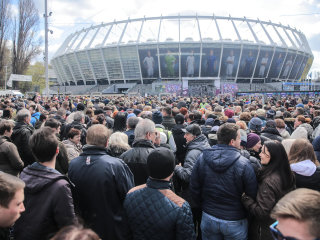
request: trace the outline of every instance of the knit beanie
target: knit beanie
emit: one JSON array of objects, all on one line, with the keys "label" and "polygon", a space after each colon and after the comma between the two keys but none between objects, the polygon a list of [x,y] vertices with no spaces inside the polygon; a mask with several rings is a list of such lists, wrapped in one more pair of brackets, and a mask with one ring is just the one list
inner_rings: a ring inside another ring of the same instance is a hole
[{"label": "knit beanie", "polygon": [[247,149],[251,149],[253,147],[260,141],[260,137],[256,134],[255,133],[251,133],[247,135],[247,146],[246,144]]},{"label": "knit beanie", "polygon": [[155,111],[152,115],[152,119],[155,124],[162,124],[163,121],[163,117],[161,112],[159,111]]},{"label": "knit beanie", "polygon": [[251,119],[249,123],[249,129],[257,132],[261,132],[262,125],[263,123],[261,119],[256,117],[255,117]]},{"label": "knit beanie", "polygon": [[165,179],[173,173],[175,166],[175,157],[172,151],[169,149],[163,147],[159,147],[154,150],[148,155],[147,162],[147,170],[150,177],[156,179]]}]

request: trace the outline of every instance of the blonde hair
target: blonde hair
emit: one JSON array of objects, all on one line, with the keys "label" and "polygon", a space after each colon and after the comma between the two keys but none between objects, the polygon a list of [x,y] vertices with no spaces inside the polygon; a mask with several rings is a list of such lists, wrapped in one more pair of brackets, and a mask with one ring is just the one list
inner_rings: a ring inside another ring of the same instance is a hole
[{"label": "blonde hair", "polygon": [[88,129],[87,134],[86,140],[88,144],[102,147],[106,147],[107,142],[111,134],[111,131],[105,126],[101,124],[95,124]]},{"label": "blonde hair", "polygon": [[241,128],[239,129],[242,129],[246,131],[247,129],[247,123],[246,125],[245,121],[240,120],[242,121],[237,121],[236,124],[237,125]]},{"label": "blonde hair", "polygon": [[279,201],[274,208],[271,213],[271,217],[274,219],[285,218],[292,218],[302,222],[306,222],[308,226],[310,234],[316,238],[320,238],[320,230],[319,226],[320,218],[320,192],[314,190],[303,188],[299,188],[299,189],[292,191],[279,200]]},{"label": "blonde hair", "polygon": [[128,143],[128,138],[127,134],[120,132],[116,132],[112,134],[111,135],[109,139],[108,146],[108,147],[115,146],[122,149],[126,149],[126,150],[130,149],[130,147]]}]

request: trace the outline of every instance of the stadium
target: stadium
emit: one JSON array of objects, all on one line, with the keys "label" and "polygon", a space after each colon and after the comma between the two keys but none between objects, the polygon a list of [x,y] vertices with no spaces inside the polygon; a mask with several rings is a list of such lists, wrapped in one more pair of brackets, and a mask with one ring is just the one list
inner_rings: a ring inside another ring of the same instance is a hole
[{"label": "stadium", "polygon": [[54,56],[51,62],[56,73],[58,81],[57,90],[91,92],[113,93],[118,92],[134,93],[134,92],[194,94],[206,94],[222,92],[251,91],[275,91],[283,90],[284,86],[289,90],[306,78],[312,64],[313,56],[305,35],[297,29],[268,21],[241,18],[214,16],[182,16],[178,15],[130,19],[105,23],[80,30],[69,35]]}]

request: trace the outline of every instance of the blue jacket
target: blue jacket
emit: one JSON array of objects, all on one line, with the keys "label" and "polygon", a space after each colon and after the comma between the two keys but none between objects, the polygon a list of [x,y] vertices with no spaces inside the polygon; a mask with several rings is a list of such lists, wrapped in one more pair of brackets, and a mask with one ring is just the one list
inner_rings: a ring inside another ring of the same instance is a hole
[{"label": "blue jacket", "polygon": [[41,119],[40,118],[40,114],[41,116],[40,112],[35,112],[34,115],[33,113],[31,118],[30,125],[31,123],[34,128],[35,124],[37,121],[37,120]]},{"label": "blue jacket", "polygon": [[141,185],[130,190],[125,200],[124,206],[128,222],[127,239],[142,240],[147,240],[151,239],[156,240],[160,240],[164,239],[168,240],[179,239],[184,240],[195,239],[194,227],[193,223],[191,210],[189,205],[186,201],[175,194],[170,189],[170,182],[166,181],[153,179],[149,178],[146,184]]},{"label": "blue jacket", "polygon": [[248,159],[247,159],[241,155],[239,150],[231,146],[218,144],[209,149],[204,150],[195,165],[192,172],[190,184],[190,189],[192,196],[196,203],[201,205],[203,211],[210,215],[220,219],[232,221],[238,220],[246,218],[246,212],[241,202],[241,197],[244,192],[255,200],[257,192],[257,180],[253,168]]},{"label": "blue jacket", "polygon": [[74,159],[70,162],[68,175],[70,179],[75,185],[75,202],[79,209],[80,214],[86,225],[93,229],[103,240],[112,239],[125,239],[123,235],[124,226],[123,217],[123,202],[127,193],[134,185],[133,176],[128,166],[120,159],[109,156],[105,148],[91,145],[86,145],[83,149],[83,153],[78,157]]}]

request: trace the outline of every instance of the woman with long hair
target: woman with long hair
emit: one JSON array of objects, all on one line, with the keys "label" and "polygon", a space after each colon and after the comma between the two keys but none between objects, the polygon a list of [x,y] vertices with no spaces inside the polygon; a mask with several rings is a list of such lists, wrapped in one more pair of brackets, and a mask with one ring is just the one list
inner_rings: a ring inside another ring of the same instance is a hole
[{"label": "woman with long hair", "polygon": [[291,169],[294,173],[296,178],[296,184],[297,188],[307,188],[315,190],[320,191],[320,170],[319,163],[316,157],[313,147],[309,141],[305,139],[296,139],[292,145],[289,154],[289,161]]},{"label": "woman with long hair", "polygon": [[286,151],[281,143],[276,141],[266,141],[263,146],[260,155],[262,167],[258,172],[257,176],[258,184],[258,191],[256,199],[253,199],[245,194],[242,199],[242,200],[245,207],[249,212],[252,217],[248,235],[250,239],[258,240],[263,239],[272,239],[269,229],[269,226],[275,221],[270,218],[271,211],[280,198],[290,191],[294,189],[295,185],[294,175],[291,171]]},{"label": "woman with long hair", "polygon": [[118,132],[116,131],[122,132],[126,131],[127,125],[126,126],[127,116],[127,112],[118,112],[114,118],[114,121],[113,132]]}]

